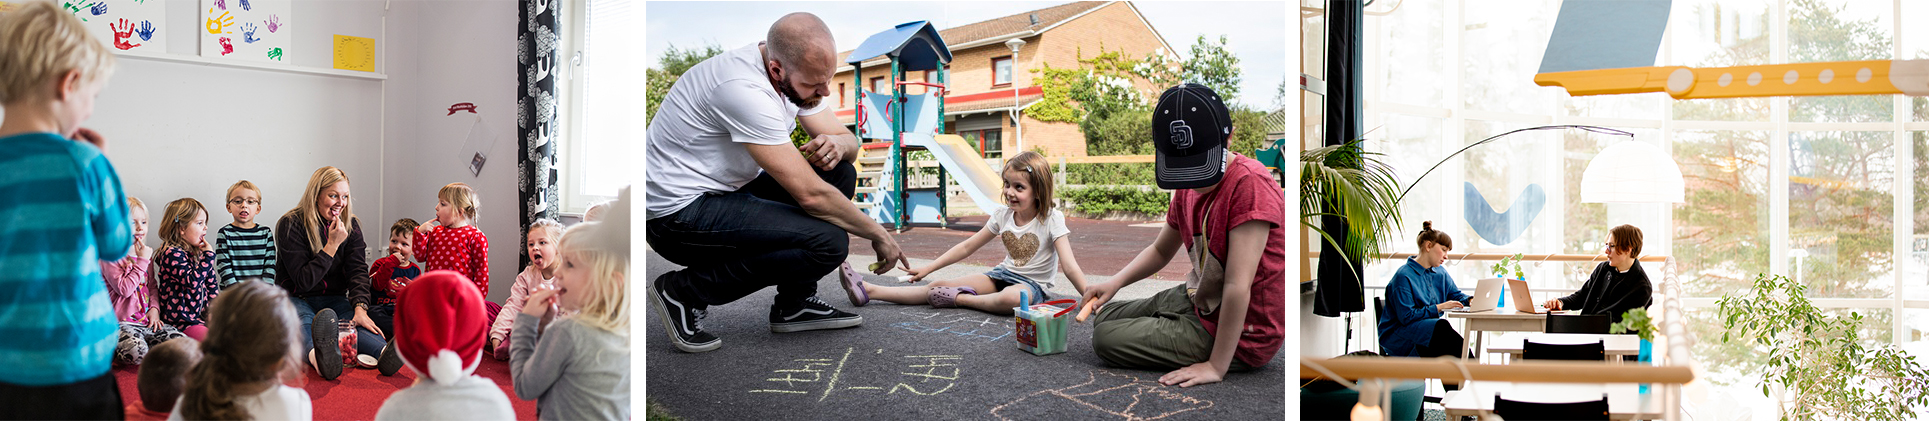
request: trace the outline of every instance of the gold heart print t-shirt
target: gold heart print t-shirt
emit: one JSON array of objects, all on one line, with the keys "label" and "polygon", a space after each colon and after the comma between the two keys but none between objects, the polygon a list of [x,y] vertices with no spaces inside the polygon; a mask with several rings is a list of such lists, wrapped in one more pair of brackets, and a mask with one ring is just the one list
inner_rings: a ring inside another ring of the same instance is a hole
[{"label": "gold heart print t-shirt", "polygon": [[993,211],[987,227],[998,236],[1007,251],[1007,256],[1001,264],[1008,270],[1026,277],[1047,287],[1055,286],[1053,280],[1058,274],[1058,259],[1053,241],[1069,233],[1062,214],[1056,210],[1051,211],[1045,218],[1026,221],[1015,221],[1015,212],[1002,207]]}]

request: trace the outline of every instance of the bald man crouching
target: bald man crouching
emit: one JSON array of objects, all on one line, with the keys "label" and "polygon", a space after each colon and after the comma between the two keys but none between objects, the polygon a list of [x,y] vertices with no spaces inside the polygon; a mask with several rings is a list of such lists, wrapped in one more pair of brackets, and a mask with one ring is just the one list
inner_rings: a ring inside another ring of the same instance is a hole
[{"label": "bald man crouching", "polygon": [[[837,65],[832,36],[821,20],[808,13],[792,13],[773,23],[764,42],[732,50],[701,62],[684,73],[667,94],[648,129],[646,174],[648,245],[662,257],[685,268],[658,276],[650,289],[650,298],[678,350],[701,353],[719,348],[722,340],[704,331],[701,322],[710,306],[726,304],[772,285],[778,289],[769,317],[772,332],[791,332],[861,326],[863,317],[836,309],[814,296],[818,280],[834,271],[847,278],[859,275],[845,263],[851,234],[871,240],[883,273],[892,266],[909,267],[893,237],[850,202],[855,190],[858,141],[822,103]],[[788,136],[799,121],[812,141],[794,148]]]}]

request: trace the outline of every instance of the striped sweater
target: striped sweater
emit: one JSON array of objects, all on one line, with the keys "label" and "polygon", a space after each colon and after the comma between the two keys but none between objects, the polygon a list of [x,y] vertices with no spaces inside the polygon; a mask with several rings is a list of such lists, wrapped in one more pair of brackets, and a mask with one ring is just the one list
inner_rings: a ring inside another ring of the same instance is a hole
[{"label": "striped sweater", "polygon": [[215,259],[220,285],[225,286],[250,278],[258,278],[270,284],[275,283],[276,247],[271,227],[265,224],[257,224],[255,228],[249,229],[240,228],[232,224],[224,226],[217,231],[215,237],[216,254]]},{"label": "striped sweater", "polygon": [[0,138],[0,208],[0,339],[0,383],[28,386],[65,385],[105,375],[109,370],[118,336],[116,319],[98,261],[125,257],[133,241],[125,196],[113,165],[96,147],[48,133],[32,133]]}]

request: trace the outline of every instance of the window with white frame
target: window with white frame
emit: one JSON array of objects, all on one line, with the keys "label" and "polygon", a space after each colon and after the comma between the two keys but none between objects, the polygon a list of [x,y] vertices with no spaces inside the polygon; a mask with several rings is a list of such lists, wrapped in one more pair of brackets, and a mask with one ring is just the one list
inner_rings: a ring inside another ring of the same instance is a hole
[{"label": "window with white frame", "polygon": [[[1597,254],[1610,226],[1632,223],[1645,233],[1644,255],[1673,256],[1691,328],[1701,339],[1694,352],[1716,378],[1732,378],[1722,365],[1733,355],[1722,342],[1713,299],[1746,288],[1759,273],[1783,274],[1808,286],[1807,294],[1820,307],[1867,316],[1864,340],[1894,343],[1919,356],[1929,352],[1929,191],[1929,100],[1893,95],[1675,100],[1663,93],[1577,97],[1532,82],[1559,10],[1559,2],[1493,2],[1474,0],[1404,0],[1393,12],[1363,17],[1365,113],[1369,147],[1398,169],[1403,185],[1457,149],[1508,130],[1538,125],[1579,124],[1614,127],[1672,153],[1686,180],[1686,203],[1670,205],[1580,203],[1580,173],[1599,151],[1623,139],[1574,130],[1520,133],[1448,160],[1415,187],[1400,205],[1406,224],[1388,244],[1392,252],[1414,252],[1419,222],[1426,221],[1454,236],[1455,253]],[[1658,66],[1720,67],[1780,63],[1929,58],[1929,2],[1842,0],[1676,0],[1656,62]],[[1469,200],[1485,200],[1494,210],[1505,210],[1531,185],[1545,192],[1545,206],[1520,237],[1493,242],[1468,227],[1464,213]],[[1593,263],[1524,264],[1537,302],[1580,288]],[[1732,402],[1695,402],[1706,409],[1756,405],[1759,394],[1721,384],[1708,395]],[[1486,262],[1449,262],[1448,270],[1463,288],[1490,276]],[[1367,267],[1364,280],[1371,295],[1379,293],[1402,261],[1383,260]],[[1647,263],[1651,280],[1661,281],[1660,264]],[[1372,333],[1371,320],[1353,330]]]},{"label": "window with white frame", "polygon": [[626,25],[639,19],[637,3],[620,0],[572,0],[569,15],[571,24],[566,25],[568,47],[563,59],[571,65],[563,107],[568,111],[566,129],[561,141],[563,155],[559,161],[562,167],[563,212],[581,213],[594,204],[614,199],[620,189],[632,183],[631,145],[639,145],[642,136],[640,103],[625,94],[644,91],[640,76],[644,71],[642,44],[624,41],[634,36]]}]

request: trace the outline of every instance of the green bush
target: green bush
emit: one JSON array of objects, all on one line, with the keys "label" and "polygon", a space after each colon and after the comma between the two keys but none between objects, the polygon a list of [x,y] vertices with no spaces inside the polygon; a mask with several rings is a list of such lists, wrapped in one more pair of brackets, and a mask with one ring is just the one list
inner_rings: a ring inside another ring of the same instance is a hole
[{"label": "green bush", "polygon": [[1066,184],[1083,185],[1156,185],[1154,163],[1087,163],[1085,164],[1066,164],[1065,177]]},{"label": "green bush", "polygon": [[1059,198],[1070,203],[1074,210],[1086,214],[1101,215],[1114,211],[1134,212],[1150,216],[1163,215],[1167,210],[1170,200],[1170,193],[1162,190],[1152,190],[1148,191],[1127,187],[1089,187],[1067,189],[1057,194]]}]

